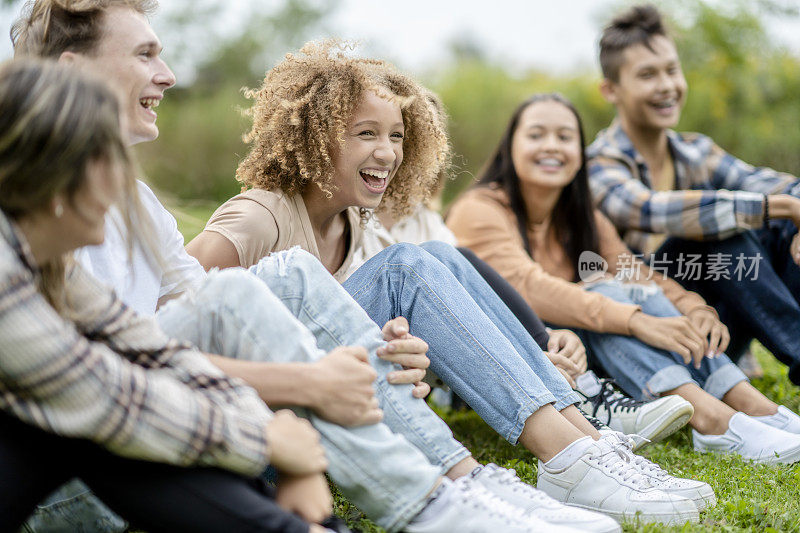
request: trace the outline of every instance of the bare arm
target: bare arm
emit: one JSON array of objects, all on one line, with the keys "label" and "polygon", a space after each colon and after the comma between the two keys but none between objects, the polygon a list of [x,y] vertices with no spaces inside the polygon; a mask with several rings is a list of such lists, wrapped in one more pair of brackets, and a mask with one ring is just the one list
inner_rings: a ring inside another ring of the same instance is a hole
[{"label": "bare arm", "polygon": [[311,408],[315,403],[313,391],[316,384],[315,374],[316,370],[312,363],[280,363],[240,360],[213,354],[206,354],[212,363],[228,375],[246,381],[259,395],[264,402],[274,410],[281,406],[294,406]]},{"label": "bare arm", "polygon": [[343,426],[355,426],[378,423],[382,418],[382,412],[379,408],[372,384],[378,375],[368,362],[367,352],[363,347],[337,347],[318,361],[311,363],[280,363],[237,360],[208,353],[209,360],[227,374],[242,379],[255,389],[264,402],[271,407],[288,406],[307,407],[323,418]]},{"label": "bare arm", "polygon": [[235,247],[231,241],[219,233],[212,231],[203,231],[192,240],[186,247],[186,251],[191,255],[195,257],[206,270],[217,267],[222,269],[237,266],[241,266],[239,256]]}]

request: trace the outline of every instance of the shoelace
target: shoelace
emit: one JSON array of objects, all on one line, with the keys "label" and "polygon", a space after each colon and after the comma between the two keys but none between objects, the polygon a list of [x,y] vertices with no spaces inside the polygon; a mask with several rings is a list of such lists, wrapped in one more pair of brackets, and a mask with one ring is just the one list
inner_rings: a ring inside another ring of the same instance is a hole
[{"label": "shoelace", "polygon": [[619,446],[623,448],[625,453],[629,459],[643,474],[654,477],[660,480],[665,481],[673,477],[658,465],[639,455],[633,452],[633,437],[644,438],[638,435],[625,435],[618,432],[612,436],[617,440]]},{"label": "shoelace", "polygon": [[501,519],[509,524],[518,526],[526,520],[522,510],[501,499],[480,485],[465,477],[461,477],[454,482],[455,487],[458,489],[457,494],[461,501],[491,516]]},{"label": "shoelace", "polygon": [[641,406],[646,402],[636,400],[626,396],[615,389],[615,381],[604,378],[599,380],[601,387],[600,391],[595,396],[587,398],[592,404],[592,416],[596,418],[600,407],[604,406],[608,414],[605,424],[610,424],[612,413],[619,411],[628,412]]},{"label": "shoelace", "polygon": [[489,468],[490,476],[496,479],[501,483],[512,486],[512,490],[523,492],[534,499],[544,503],[549,503],[553,500],[542,491],[538,490],[519,479],[514,469],[506,469],[490,463],[483,468]]},{"label": "shoelace", "polygon": [[646,478],[631,460],[631,455],[624,452],[609,442],[604,442],[602,439],[596,443],[602,452],[594,455],[598,465],[616,477],[640,490],[651,488]]}]

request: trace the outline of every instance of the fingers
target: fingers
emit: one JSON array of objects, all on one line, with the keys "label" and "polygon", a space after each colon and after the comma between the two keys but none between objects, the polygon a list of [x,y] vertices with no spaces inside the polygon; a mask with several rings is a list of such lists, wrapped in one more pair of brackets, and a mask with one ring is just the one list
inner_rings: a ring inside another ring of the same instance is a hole
[{"label": "fingers", "polygon": [[575,380],[571,377],[567,371],[560,367],[556,367],[558,370],[567,381],[569,384],[571,388],[575,389],[577,385],[576,384]]},{"label": "fingers", "polygon": [[551,332],[549,337],[547,346],[548,352],[557,353],[560,348],[560,336],[555,333],[557,332]]},{"label": "fingers", "polygon": [[416,398],[422,399],[426,397],[431,391],[430,385],[424,382],[417,382],[412,392],[412,396]]},{"label": "fingers", "polygon": [[366,413],[362,419],[362,425],[371,425],[379,423],[383,420],[383,414],[382,409],[376,408],[370,410]]},{"label": "fingers", "polygon": [[547,352],[548,357],[553,364],[560,370],[572,375],[577,375],[581,372],[579,366],[565,356],[557,354],[553,354],[549,352]]},{"label": "fingers", "polygon": [[411,384],[419,382],[424,378],[426,373],[424,369],[414,368],[410,368],[408,369],[393,371],[387,374],[387,380],[389,383],[394,385],[399,384]]},{"label": "fingers", "polygon": [[382,329],[382,332],[384,340],[389,341],[401,338],[409,333],[409,324],[405,317],[396,317],[386,323]]},{"label": "fingers", "polygon": [[368,363],[368,353],[365,347],[359,346],[342,346],[333,351],[340,351],[348,354],[365,363]]},{"label": "fingers", "polygon": [[419,354],[399,353],[397,354],[390,354],[381,356],[381,359],[398,364],[404,367],[425,370],[430,366],[430,361],[426,355]]},{"label": "fingers", "polygon": [[706,355],[709,357],[716,357],[720,353],[719,348],[720,342],[722,339],[722,324],[718,323],[715,327],[712,328],[709,337],[708,349]]},{"label": "fingers", "polygon": [[394,362],[399,362],[392,358],[392,354],[408,354],[423,355],[427,353],[429,347],[427,343],[421,339],[409,335],[404,339],[389,341],[387,345],[382,347],[377,350],[377,355],[383,359]]},{"label": "fingers", "polygon": [[797,265],[800,265],[800,232],[793,237],[790,247],[790,253],[793,260]]},{"label": "fingers", "polygon": [[724,353],[729,345],[730,340],[730,336],[728,328],[723,324],[721,324],[721,338],[719,346],[718,353]]}]

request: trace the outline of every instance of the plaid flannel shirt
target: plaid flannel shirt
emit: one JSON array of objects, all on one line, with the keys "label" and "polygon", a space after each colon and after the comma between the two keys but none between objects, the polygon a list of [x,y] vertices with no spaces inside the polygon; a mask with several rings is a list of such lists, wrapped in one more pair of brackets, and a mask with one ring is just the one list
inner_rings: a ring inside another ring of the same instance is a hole
[{"label": "plaid flannel shirt", "polygon": [[794,176],[767,168],[754,167],[728,154],[708,137],[697,133],[678,133],[671,130],[667,132],[669,147],[674,157],[675,177],[675,191],[657,191],[652,189],[650,172],[642,156],[636,150],[616,119],[607,129],[601,132],[587,150],[589,161],[589,179],[594,202],[609,217],[632,250],[648,254],[654,251],[653,244],[667,236],[701,240],[720,240],[744,231],[763,227],[764,195],[784,193],[800,196],[800,181]]},{"label": "plaid flannel shirt", "polygon": [[152,318],[137,315],[76,263],[67,269],[65,310],[58,315],[37,289],[38,269],[23,235],[11,220],[0,210],[0,409],[31,425],[62,436],[89,439],[122,456],[181,465],[217,466],[251,476],[260,473],[269,461],[265,427],[272,414],[254,391],[238,380],[227,377],[200,352],[187,345],[168,339]]}]

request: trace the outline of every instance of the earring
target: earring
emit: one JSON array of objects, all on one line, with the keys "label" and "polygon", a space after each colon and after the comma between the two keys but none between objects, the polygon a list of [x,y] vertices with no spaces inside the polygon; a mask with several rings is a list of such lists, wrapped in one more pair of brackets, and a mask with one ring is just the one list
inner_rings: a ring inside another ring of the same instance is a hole
[{"label": "earring", "polygon": [[63,214],[63,205],[59,202],[55,205],[54,209],[54,213],[55,217],[60,218]]}]

